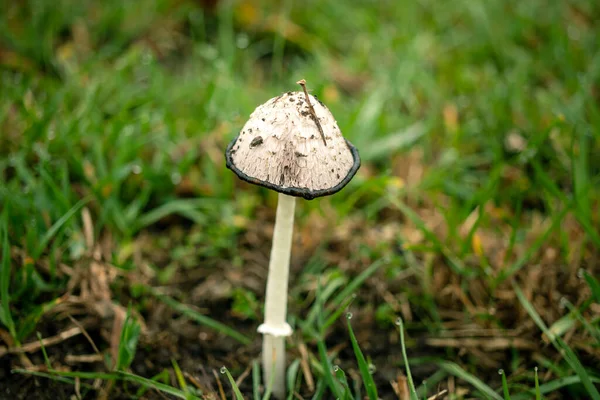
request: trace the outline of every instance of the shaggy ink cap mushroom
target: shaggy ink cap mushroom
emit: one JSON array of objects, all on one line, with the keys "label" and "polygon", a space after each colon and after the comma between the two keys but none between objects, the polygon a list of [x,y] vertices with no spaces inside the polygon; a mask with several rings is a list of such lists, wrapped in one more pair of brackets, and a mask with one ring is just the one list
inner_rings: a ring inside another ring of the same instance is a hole
[{"label": "shaggy ink cap mushroom", "polygon": [[333,116],[326,106],[315,97],[307,93],[302,79],[299,83],[305,91],[288,92],[269,100],[254,111],[238,136],[230,142],[226,150],[226,165],[242,180],[271,189],[277,192],[310,200],[322,196],[334,194],[343,188],[353,177],[360,166],[360,159],[357,149],[344,138]]},{"label": "shaggy ink cap mushroom", "polygon": [[334,118],[325,105],[307,93],[305,80],[298,81],[304,92],[288,92],[266,102],[254,111],[240,133],[228,146],[225,154],[227,167],[244,180],[279,192],[266,287],[264,321],[257,329],[263,336],[262,356],[265,386],[272,384],[273,394],[278,398],[285,398],[285,337],[292,334],[292,329],[286,321],[289,272],[296,197],[310,199],[335,193],[343,188],[354,176],[360,165],[359,153],[352,144],[344,139]]}]

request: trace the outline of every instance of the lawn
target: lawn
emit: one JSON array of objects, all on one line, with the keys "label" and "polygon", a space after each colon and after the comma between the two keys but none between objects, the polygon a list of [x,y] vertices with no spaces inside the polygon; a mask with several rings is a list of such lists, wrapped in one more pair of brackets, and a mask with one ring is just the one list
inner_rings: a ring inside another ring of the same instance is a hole
[{"label": "lawn", "polygon": [[256,107],[283,92],[301,90],[296,81],[306,79],[309,90],[331,109],[344,136],[358,148],[363,164],[349,185],[331,197],[297,201],[290,273],[288,320],[295,332],[287,340],[289,399],[347,399],[600,399],[600,27],[600,2],[594,0],[366,1],[147,0],[143,1],[8,0],[0,4],[0,399],[263,398],[269,391],[260,378],[261,335],[255,331],[261,323],[277,193],[240,181],[225,165],[224,151]]}]

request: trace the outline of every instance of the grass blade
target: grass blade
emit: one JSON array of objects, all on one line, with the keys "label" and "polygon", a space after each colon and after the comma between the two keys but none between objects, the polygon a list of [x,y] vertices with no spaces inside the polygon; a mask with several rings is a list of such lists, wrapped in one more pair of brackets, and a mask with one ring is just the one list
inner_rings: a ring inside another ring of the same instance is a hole
[{"label": "grass blade", "polygon": [[201,224],[206,224],[206,216],[198,210],[204,207],[216,207],[222,204],[222,202],[215,200],[201,198],[203,199],[179,199],[170,201],[140,216],[135,225],[135,231],[153,224],[169,215],[176,214],[189,218],[195,222]]},{"label": "grass blade", "polygon": [[187,384],[184,377],[182,372],[176,360],[175,359],[171,359],[171,361],[176,378],[180,388],[185,392],[189,392],[187,386]]},{"label": "grass blade", "polygon": [[42,253],[50,241],[54,236],[69,220],[72,216],[76,213],[86,204],[91,200],[87,197],[82,199],[78,202],[53,224],[47,232],[42,236],[34,254],[34,258],[37,259]]},{"label": "grass blade", "polygon": [[131,310],[128,310],[121,333],[115,370],[127,370],[131,364],[134,358],[141,329],[140,324],[132,317]]},{"label": "grass blade", "polygon": [[[428,385],[433,388],[438,386],[440,382],[448,376],[447,372],[441,369],[439,369],[429,377],[425,380],[422,383],[417,389],[417,395],[423,398],[426,398],[428,391]],[[414,358],[413,363],[414,365]]]},{"label": "grass blade", "polygon": [[254,360],[252,363],[252,367],[253,397],[254,400],[260,400],[260,366],[258,360]]},{"label": "grass blade", "polygon": [[136,375],[122,371],[116,372],[116,376],[124,380],[139,384],[150,389],[154,389],[167,394],[183,399],[187,400],[199,398],[168,385],[152,380]]},{"label": "grass blade", "polygon": [[286,373],[286,378],[288,390],[288,400],[292,400],[294,396],[294,391],[297,383],[298,373],[300,365],[300,359],[295,359],[290,365]]},{"label": "grass blade", "polygon": [[364,147],[364,151],[361,151],[361,157],[365,160],[374,160],[383,157],[387,157],[391,154],[396,154],[413,145],[424,136],[427,131],[421,122],[417,122],[403,130],[396,132],[390,133],[382,138],[374,139],[369,145]]},{"label": "grass blade", "polygon": [[574,371],[580,378],[582,383],[592,400],[600,400],[600,394],[594,385],[589,375],[572,349],[558,337],[550,331],[533,306],[527,299],[517,284],[513,282],[513,287],[518,298],[522,305],[536,324],[548,337],[559,352],[563,353],[565,360]]},{"label": "grass blade", "polygon": [[546,187],[546,189],[564,203],[566,209],[573,211],[574,214],[581,226],[588,235],[596,247],[600,247],[600,235],[597,230],[591,223],[591,219],[586,218],[581,209],[578,203],[571,201],[564,192],[560,190],[556,183],[550,178],[541,165],[536,160],[532,160],[532,164],[534,168],[536,175],[541,183]]},{"label": "grass blade", "polygon": [[77,372],[50,370],[47,374],[23,369],[16,369],[11,372],[17,373],[33,375],[74,384],[74,381],[68,378],[93,379],[91,380],[100,379],[109,381],[122,380],[132,382],[148,389],[153,389],[173,396],[178,398],[187,400],[194,399],[198,399],[197,397],[186,393],[169,385],[162,383],[123,371],[119,371],[112,373],[90,372]]},{"label": "grass blade", "polygon": [[437,362],[440,367],[450,374],[455,376],[469,383],[487,397],[494,400],[503,400],[503,398],[490,387],[478,378],[471,374],[466,371],[457,364],[450,362],[446,361]]},{"label": "grass blade", "polygon": [[[150,380],[155,381],[157,381],[165,384],[169,382],[170,378],[168,371],[164,369],[159,373],[151,377]],[[144,398],[143,395],[147,392],[149,388],[144,386],[141,386],[136,393],[137,398]]]},{"label": "grass blade", "polygon": [[353,294],[345,300],[327,319],[324,323],[322,329],[325,330],[327,329],[336,322],[337,322],[340,316],[344,311],[348,309],[348,308],[355,299],[357,294]]},{"label": "grass blade", "polygon": [[168,296],[163,294],[152,288],[148,288],[150,293],[164,303],[188,318],[233,338],[244,344],[248,344],[252,341],[249,338],[224,324],[223,324],[196,311],[187,305],[183,304]]},{"label": "grass blade", "polygon": [[46,233],[42,236],[34,254],[34,258],[38,259],[50,241],[63,226],[65,224],[71,219],[71,217],[90,201],[90,197],[86,197],[78,201],[73,207],[72,207],[50,227]]},{"label": "grass blade", "polygon": [[595,302],[600,304],[600,284],[598,280],[592,275],[588,272],[584,270],[583,274],[586,281],[592,292],[592,296]]},{"label": "grass blade", "polygon": [[337,308],[343,303],[345,299],[349,297],[358,290],[361,285],[382,266],[388,262],[384,259],[381,259],[376,261],[363,271],[357,276],[337,295],[332,299],[331,304],[333,307]]},{"label": "grass blade", "polygon": [[312,400],[319,400],[323,398],[327,385],[325,384],[323,379],[321,379],[317,381],[316,388],[314,395],[313,394]]},{"label": "grass blade", "polygon": [[570,313],[568,316],[572,317],[574,316],[588,332],[592,337],[594,337],[598,345],[600,345],[600,329],[595,326],[582,315],[581,311],[567,300],[563,299],[562,303],[569,309]]},{"label": "grass blade", "polygon": [[435,247],[439,251],[441,252],[448,261],[454,271],[461,275],[469,274],[470,269],[467,269],[462,261],[448,250],[447,248],[434,233],[426,226],[424,221],[419,216],[419,215],[403,202],[392,196],[387,196],[387,199],[407,217],[424,235]]},{"label": "grass blade", "polygon": [[27,375],[35,376],[45,378],[59,382],[66,383],[66,384],[75,385],[75,380],[65,377],[55,375],[51,373],[42,372],[36,371],[32,371],[21,369],[16,369],[11,371],[13,373],[17,373]]},{"label": "grass blade", "polygon": [[332,366],[327,356],[326,348],[323,340],[319,339],[317,342],[318,350],[321,358],[321,362],[323,369],[323,377],[330,389],[332,394],[339,399],[343,399],[343,393],[337,381],[333,379],[332,370]]},{"label": "grass blade", "polygon": [[535,369],[535,392],[536,400],[541,400],[541,394],[539,382],[538,372],[538,368],[536,366]]},{"label": "grass blade", "polygon": [[556,213],[548,229],[541,234],[527,250],[523,256],[518,259],[508,268],[500,272],[496,281],[496,285],[498,285],[513,275],[526,265],[533,255],[537,253],[542,246],[547,242],[548,236],[558,228],[563,219],[569,211],[569,207],[564,207],[560,212]]},{"label": "grass blade", "polygon": [[1,231],[2,235],[2,258],[0,264],[1,269],[0,274],[1,281],[0,284],[0,300],[1,304],[0,317],[0,322],[7,327],[13,339],[17,339],[16,329],[10,308],[10,303],[9,288],[11,276],[10,251],[10,246],[8,238],[8,207],[6,207],[3,214]]},{"label": "grass blade", "polygon": [[[323,313],[328,314],[328,311],[323,310],[322,303],[325,303],[330,296],[332,296],[335,291],[345,284],[345,279],[340,277],[336,278],[330,279],[325,287],[320,289],[319,294],[321,301],[321,303],[316,302],[310,310],[305,320],[301,324],[303,330],[311,329],[318,317],[323,317]],[[335,307],[336,311],[337,310],[342,307]]]},{"label": "grass blade", "polygon": [[220,371],[222,374],[225,373],[231,385],[233,391],[237,400],[244,400],[244,398],[239,389],[234,379],[226,367],[222,367]]},{"label": "grass blade", "polygon": [[339,366],[335,365],[333,368],[334,373],[338,381],[342,386],[344,390],[343,396],[342,399],[345,400],[351,400],[351,394],[347,378],[345,373]]},{"label": "grass blade", "polygon": [[376,386],[372,376],[369,370],[369,367],[360,348],[354,333],[350,322],[351,314],[348,314],[347,319],[348,328],[351,341],[353,349],[359,368],[364,385],[369,399],[372,400],[377,400],[378,396]]},{"label": "grass blade", "polygon": [[[564,387],[572,385],[580,384],[581,380],[579,376],[573,375],[574,376],[563,377],[549,382],[541,385],[538,384],[535,390],[530,390],[525,393],[521,393],[514,396],[512,400],[530,400],[534,394],[536,400],[542,400],[542,395],[552,393]],[[590,377],[591,381],[595,384],[600,384],[600,378]],[[536,375],[537,377],[537,370]]]},{"label": "grass blade", "polygon": [[48,369],[48,370],[52,370],[52,366],[48,356],[44,345],[43,342],[42,336],[40,332],[37,332],[37,337],[40,344],[40,348],[42,352],[45,364]]},{"label": "grass blade", "polygon": [[262,400],[269,400],[271,396],[272,392],[275,374],[275,363],[273,363],[271,367],[271,372],[269,380],[265,388],[265,392],[262,398]]},{"label": "grass blade", "polygon": [[416,390],[410,369],[406,349],[404,337],[404,327],[402,318],[398,317],[396,321],[396,324],[398,327],[400,335],[402,353],[405,366],[408,383],[409,383],[410,397],[411,400],[418,400],[418,398]]},{"label": "grass blade", "polygon": [[500,369],[499,372],[502,378],[502,386],[503,390],[504,400],[511,400],[511,399],[508,387],[506,375],[503,369]]}]

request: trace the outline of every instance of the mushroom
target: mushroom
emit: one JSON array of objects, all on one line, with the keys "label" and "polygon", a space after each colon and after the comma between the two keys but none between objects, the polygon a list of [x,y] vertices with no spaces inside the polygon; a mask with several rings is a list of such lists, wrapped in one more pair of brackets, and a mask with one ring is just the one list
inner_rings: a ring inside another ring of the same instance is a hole
[{"label": "mushroom", "polygon": [[325,105],[307,92],[304,80],[296,82],[302,86],[303,92],[288,92],[271,99],[255,109],[237,137],[231,141],[225,152],[226,164],[241,180],[278,191],[278,203],[267,279],[264,323],[257,328],[263,335],[262,359],[265,385],[272,383],[273,393],[281,399],[285,394],[285,337],[291,335],[292,329],[286,321],[288,279],[296,196],[310,200],[338,192],[351,180],[360,166],[360,159],[357,149],[343,137],[335,119]]}]

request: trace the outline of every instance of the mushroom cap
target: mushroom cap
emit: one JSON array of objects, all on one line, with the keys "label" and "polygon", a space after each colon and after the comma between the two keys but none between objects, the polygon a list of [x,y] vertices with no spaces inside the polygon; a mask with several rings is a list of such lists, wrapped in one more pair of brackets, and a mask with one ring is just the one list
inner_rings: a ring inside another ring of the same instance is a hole
[{"label": "mushroom cap", "polygon": [[268,101],[255,109],[237,137],[230,142],[225,153],[227,166],[241,179],[250,183],[262,186],[284,194],[310,199],[335,193],[342,189],[352,178],[360,166],[360,159],[357,149],[343,137],[335,119],[326,106],[313,96],[309,96],[312,105],[323,131],[326,145],[306,103],[306,98],[303,92],[287,92]]}]

